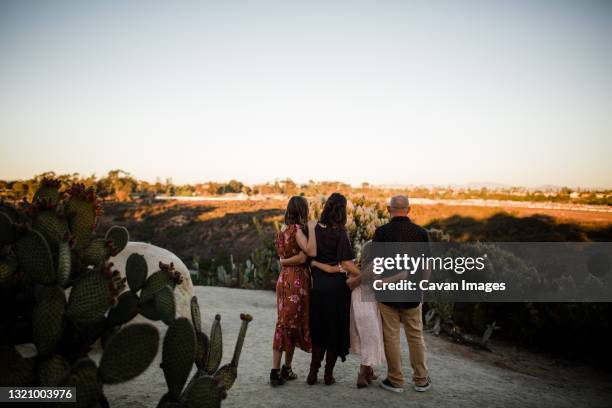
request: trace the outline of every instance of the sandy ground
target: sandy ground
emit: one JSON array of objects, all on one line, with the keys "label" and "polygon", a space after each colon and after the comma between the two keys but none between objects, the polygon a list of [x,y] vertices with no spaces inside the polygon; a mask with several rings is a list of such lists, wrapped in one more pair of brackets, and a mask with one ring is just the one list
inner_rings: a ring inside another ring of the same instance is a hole
[{"label": "sandy ground", "polygon": [[[319,384],[310,387],[304,383],[309,362],[309,354],[296,351],[293,367],[300,378],[282,387],[272,389],[268,384],[271,355],[271,339],[276,316],[274,294],[270,292],[198,286],[194,288],[203,312],[204,327],[209,328],[214,314],[220,313],[222,317],[224,348],[223,365],[231,358],[240,322],[239,312],[251,313],[254,319],[249,328],[240,363],[238,380],[224,402],[223,407],[384,407],[404,407],[408,406],[431,407],[612,407],[612,377],[581,366],[562,364],[550,358],[514,350],[510,347],[493,343],[494,353],[479,351],[427,334],[426,339],[429,349],[429,364],[433,388],[425,393],[417,393],[407,386],[403,394],[394,394],[382,389],[376,383],[365,389],[357,389],[355,383],[359,359],[350,355],[345,363],[338,363],[335,373],[337,384],[330,386]],[[155,407],[159,398],[166,392],[166,386],[158,360],[142,375],[127,383],[104,387],[112,407]],[[403,338],[402,347],[406,356],[404,362],[408,374],[407,346]],[[377,372],[384,375],[384,367],[378,367]],[[165,331],[165,325],[159,324],[160,330]]]}]

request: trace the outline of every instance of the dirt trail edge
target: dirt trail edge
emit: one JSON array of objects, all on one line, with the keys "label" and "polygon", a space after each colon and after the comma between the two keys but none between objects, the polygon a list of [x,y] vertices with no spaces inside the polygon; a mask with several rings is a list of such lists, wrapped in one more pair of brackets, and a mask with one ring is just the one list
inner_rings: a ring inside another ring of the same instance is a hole
[{"label": "dirt trail edge", "polygon": [[[499,346],[494,353],[475,351],[428,334],[426,340],[428,347],[428,362],[434,388],[425,393],[416,393],[407,385],[404,394],[393,394],[373,384],[365,389],[357,389],[355,383],[359,362],[357,357],[349,356],[346,362],[337,364],[335,374],[337,384],[326,386],[321,383],[311,387],[305,384],[310,355],[297,350],[292,367],[300,378],[284,386],[273,389],[267,384],[271,361],[271,341],[276,317],[275,297],[273,292],[196,286],[195,290],[203,315],[203,327],[208,331],[214,315],[219,312],[222,316],[225,364],[231,357],[240,323],[239,313],[246,312],[253,315],[254,320],[249,327],[240,363],[238,380],[223,403],[224,407],[368,407],[489,407],[609,407],[612,400],[612,377],[582,366],[560,365],[555,360],[526,352],[513,352],[511,347]],[[112,407],[155,407],[166,389],[159,356],[144,374],[127,383],[105,387],[105,392]],[[405,372],[409,377],[411,373],[407,356],[407,345],[402,338]],[[378,367],[376,373],[384,377],[384,367]],[[165,325],[157,324],[161,331],[165,335]]]}]

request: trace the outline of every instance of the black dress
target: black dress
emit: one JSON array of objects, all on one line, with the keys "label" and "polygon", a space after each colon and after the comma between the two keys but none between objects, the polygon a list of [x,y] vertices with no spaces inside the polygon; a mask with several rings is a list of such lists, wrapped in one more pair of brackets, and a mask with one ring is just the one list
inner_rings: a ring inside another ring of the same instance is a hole
[{"label": "black dress", "polygon": [[[343,273],[327,273],[314,266],[311,271],[313,284],[310,294],[310,325],[312,342],[313,346],[318,346],[337,354],[343,362],[349,352],[350,342],[350,312],[351,292],[346,283],[347,276]],[[317,247],[316,261],[331,265],[337,265],[342,261],[353,260],[355,256],[346,230],[342,228],[323,227],[319,224],[315,228]]]}]

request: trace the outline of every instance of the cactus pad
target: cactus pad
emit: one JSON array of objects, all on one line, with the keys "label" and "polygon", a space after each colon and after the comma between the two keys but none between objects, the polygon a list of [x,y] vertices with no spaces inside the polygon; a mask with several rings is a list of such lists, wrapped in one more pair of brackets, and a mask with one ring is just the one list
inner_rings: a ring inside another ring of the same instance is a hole
[{"label": "cactus pad", "polygon": [[199,370],[204,370],[205,368],[206,361],[208,357],[209,343],[209,338],[205,333],[201,332],[196,332],[196,348],[195,361],[196,365]]},{"label": "cactus pad", "polygon": [[175,300],[173,290],[168,286],[166,286],[155,295],[155,305],[158,312],[160,316],[162,321],[168,325],[170,325],[175,318],[176,314]]},{"label": "cactus pad", "polygon": [[15,207],[0,200],[0,213],[2,213],[8,216],[10,220],[14,223],[19,222],[22,217]]},{"label": "cactus pad", "polygon": [[59,243],[58,256],[57,279],[58,286],[65,287],[68,282],[70,278],[72,266],[72,262],[70,246],[68,242],[62,241]]},{"label": "cactus pad", "polygon": [[64,325],[64,314],[66,302],[63,289],[58,286],[52,287],[43,287],[40,292],[32,315],[33,338],[39,354],[44,355],[53,351],[61,337]]},{"label": "cactus pad", "polygon": [[106,311],[112,305],[112,294],[109,285],[111,280],[106,277],[98,270],[91,270],[80,276],[75,282],[70,294],[67,310],[67,316],[75,322],[89,322],[98,320],[103,317]]},{"label": "cactus pad", "polygon": [[129,234],[128,230],[124,227],[120,226],[113,226],[109,228],[106,234],[106,240],[110,242],[111,254],[114,256],[121,252],[126,246],[129,240]]},{"label": "cactus pad", "polygon": [[128,258],[126,262],[126,275],[128,284],[130,288],[134,293],[141,289],[145,282],[148,274],[148,269],[146,261],[144,256],[136,253],[132,253]]},{"label": "cactus pad", "polygon": [[42,234],[50,245],[55,248],[61,240],[67,238],[69,231],[67,221],[61,218],[60,218],[55,210],[44,210],[36,213],[31,226]]},{"label": "cactus pad", "polygon": [[198,332],[202,332],[201,319],[201,314],[197,298],[196,296],[193,296],[190,303],[192,322],[194,326],[195,331]]},{"label": "cactus pad", "polygon": [[189,319],[183,317],[179,317],[169,326],[164,339],[162,354],[162,364],[161,364],[168,387],[170,395],[177,399],[179,397],[194,363],[195,353],[195,333]]},{"label": "cactus pad", "polygon": [[42,386],[52,387],[59,386],[66,378],[70,371],[70,365],[61,355],[54,355],[39,364],[38,371],[38,375]]},{"label": "cactus pad", "polygon": [[15,238],[15,229],[13,223],[8,215],[0,211],[0,247],[9,243],[13,242]]},{"label": "cactus pad", "polygon": [[182,401],[187,408],[216,408],[221,406],[221,401],[227,396],[222,386],[213,378],[209,376],[201,376],[194,380],[185,391]]},{"label": "cactus pad", "polygon": [[213,322],[210,334],[209,349],[207,360],[205,366],[205,370],[208,374],[212,375],[219,367],[222,357],[223,352],[222,333],[220,322],[221,316],[217,314]]},{"label": "cactus pad", "polygon": [[55,207],[58,203],[61,197],[61,194],[59,190],[60,186],[59,180],[48,178],[42,179],[42,181],[32,200],[34,204],[38,206],[49,207]]},{"label": "cactus pad", "polygon": [[214,378],[218,380],[224,387],[227,392],[230,389],[234,383],[237,377],[237,368],[248,325],[252,319],[251,315],[241,314],[241,318],[242,322],[235,347],[234,354],[232,360],[229,364],[223,366],[215,373]]},{"label": "cactus pad", "polygon": [[182,404],[174,399],[172,397],[169,393],[165,393],[160,400],[157,406],[157,408],[184,408]]},{"label": "cactus pad", "polygon": [[5,284],[11,281],[17,268],[17,261],[13,258],[8,258],[4,259],[0,259],[0,284]]},{"label": "cactus pad", "polygon": [[95,268],[99,267],[109,257],[110,253],[107,241],[104,239],[93,239],[85,249],[82,256],[81,261],[83,266],[92,266]]},{"label": "cactus pad", "polygon": [[32,359],[25,359],[13,346],[0,346],[0,360],[3,364],[0,364],[0,384],[3,386],[21,386],[30,385],[34,379],[34,363]]},{"label": "cactus pad", "polygon": [[234,364],[230,363],[221,367],[214,375],[214,377],[224,388],[227,391],[232,387],[237,377],[237,368]]},{"label": "cactus pad", "polygon": [[160,270],[148,277],[142,289],[140,294],[141,302],[145,302],[154,297],[156,293],[168,285],[173,284],[167,272]]},{"label": "cactus pad", "polygon": [[139,300],[137,295],[130,291],[126,291],[119,296],[117,304],[110,309],[107,316],[107,323],[111,326],[118,326],[126,323],[136,316],[138,312],[138,304]]},{"label": "cactus pad", "polygon": [[74,240],[74,247],[77,251],[86,248],[90,240],[96,224],[97,213],[98,209],[96,196],[94,190],[90,188],[86,190],[83,184],[77,184],[72,187],[69,193],[70,197],[66,203],[66,212],[68,216],[68,224]]},{"label": "cactus pad", "polygon": [[153,326],[147,323],[128,325],[110,338],[104,350],[100,364],[100,374],[102,381],[106,384],[115,384],[127,381],[139,375],[147,369],[157,354],[159,343],[159,334],[157,329]]},{"label": "cactus pad", "polygon": [[94,402],[98,399],[101,394],[101,385],[98,381],[98,370],[95,362],[88,358],[82,358],[84,359],[77,360],[72,367],[68,378],[63,385],[68,386],[72,386],[76,387],[76,394],[77,406],[80,408],[86,408],[93,405]]},{"label": "cactus pad", "polygon": [[51,251],[47,242],[41,234],[35,230],[30,230],[16,242],[16,252],[20,269],[38,283],[44,285],[49,285],[54,283],[56,278]]},{"label": "cactus pad", "polygon": [[231,363],[235,366],[238,367],[239,360],[249,324],[252,320],[252,316],[248,314],[241,314],[240,317],[242,321],[234,351]]},{"label": "cactus pad", "polygon": [[155,321],[161,320],[161,316],[157,308],[156,304],[155,299],[151,299],[143,303],[142,301],[139,305],[139,311],[142,315],[148,319]]}]

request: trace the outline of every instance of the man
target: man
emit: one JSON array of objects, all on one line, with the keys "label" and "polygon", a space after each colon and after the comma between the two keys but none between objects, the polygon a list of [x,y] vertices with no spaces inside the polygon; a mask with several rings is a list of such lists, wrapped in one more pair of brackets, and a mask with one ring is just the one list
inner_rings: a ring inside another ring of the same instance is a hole
[{"label": "man", "polygon": [[[403,392],[404,376],[402,370],[402,359],[400,345],[400,328],[403,324],[409,348],[410,361],[413,371],[413,379],[415,391],[423,392],[431,388],[426,361],[426,348],[423,334],[422,311],[421,303],[396,302],[392,303],[383,302],[378,304],[381,315],[383,330],[384,345],[388,368],[387,378],[381,383],[381,387],[387,390],[395,392]],[[413,223],[408,216],[410,209],[408,197],[400,195],[391,198],[388,207],[390,222],[376,229],[373,242],[428,242],[428,234],[423,228]]]}]

